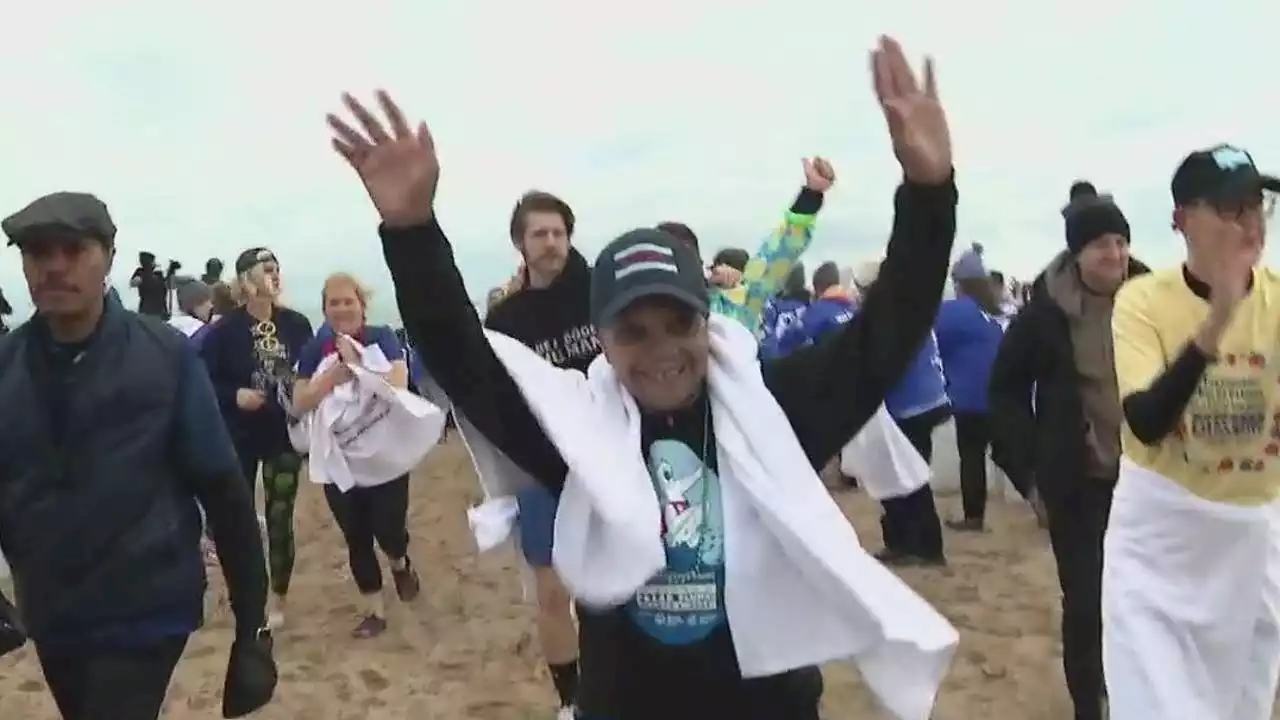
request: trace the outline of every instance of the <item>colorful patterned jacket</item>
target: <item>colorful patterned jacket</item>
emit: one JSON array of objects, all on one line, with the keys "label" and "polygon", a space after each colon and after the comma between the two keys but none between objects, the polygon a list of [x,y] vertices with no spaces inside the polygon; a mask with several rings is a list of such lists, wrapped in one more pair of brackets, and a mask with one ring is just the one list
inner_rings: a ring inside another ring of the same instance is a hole
[{"label": "colorful patterned jacket", "polygon": [[767,302],[780,291],[792,269],[812,242],[816,216],[821,207],[823,195],[804,188],[777,229],[765,239],[746,265],[741,282],[736,287],[724,289],[712,288],[709,306],[712,312],[736,319],[759,336],[761,329],[761,319]]}]

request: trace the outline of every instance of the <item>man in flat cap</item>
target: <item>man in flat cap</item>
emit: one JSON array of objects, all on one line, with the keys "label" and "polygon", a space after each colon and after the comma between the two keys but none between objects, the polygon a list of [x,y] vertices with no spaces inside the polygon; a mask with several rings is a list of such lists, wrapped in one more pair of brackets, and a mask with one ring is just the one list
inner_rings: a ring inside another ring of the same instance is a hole
[{"label": "man in flat cap", "polygon": [[116,228],[103,202],[90,194],[61,192],[41,197],[0,223],[10,246],[18,246],[36,314],[0,341],[0,405],[23,410],[0,414],[0,548],[12,568],[18,625],[32,640],[50,690],[64,720],[153,720],[158,717],[170,679],[190,634],[201,625],[205,584],[200,506],[206,510],[226,580],[237,627],[224,693],[224,716],[237,718],[267,703],[277,681],[269,634],[265,629],[266,571],[256,515],[202,361],[182,335],[159,320],[125,310],[116,294],[106,292],[106,279],[114,256]]}]

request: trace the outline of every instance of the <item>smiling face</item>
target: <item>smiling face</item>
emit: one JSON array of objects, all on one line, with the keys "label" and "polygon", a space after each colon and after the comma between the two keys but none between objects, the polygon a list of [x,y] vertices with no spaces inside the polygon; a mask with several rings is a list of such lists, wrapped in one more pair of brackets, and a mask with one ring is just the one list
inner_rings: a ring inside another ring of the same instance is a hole
[{"label": "smiling face", "polygon": [[1076,260],[1082,278],[1087,287],[1099,293],[1111,293],[1116,291],[1126,278],[1129,264],[1129,240],[1124,236],[1117,233],[1105,233],[1093,239],[1080,250]]},{"label": "smiling face", "polygon": [[703,315],[677,300],[664,297],[650,297],[638,300],[620,312],[609,326],[601,329],[601,341],[605,355],[624,386],[643,410],[661,412],[683,408],[697,397],[706,379],[710,350],[707,320]]},{"label": "smiling face", "polygon": [[364,290],[354,278],[345,274],[337,274],[327,278],[322,291],[323,310],[326,321],[335,332],[354,336],[362,329],[365,323],[366,303]]}]

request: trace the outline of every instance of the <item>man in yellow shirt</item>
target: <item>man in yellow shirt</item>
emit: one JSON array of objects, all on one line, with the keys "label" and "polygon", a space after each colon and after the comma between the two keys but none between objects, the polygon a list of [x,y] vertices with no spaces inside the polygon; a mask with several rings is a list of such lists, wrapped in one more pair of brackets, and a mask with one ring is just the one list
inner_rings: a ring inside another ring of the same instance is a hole
[{"label": "man in yellow shirt", "polygon": [[1280,670],[1280,550],[1277,501],[1280,479],[1280,275],[1257,265],[1264,247],[1266,224],[1280,179],[1260,174],[1247,152],[1225,145],[1191,153],[1172,178],[1173,226],[1186,240],[1187,256],[1181,267],[1135,279],[1120,291],[1112,317],[1117,379],[1124,415],[1123,456],[1106,539],[1103,579],[1104,663],[1112,720],[1269,720]]}]

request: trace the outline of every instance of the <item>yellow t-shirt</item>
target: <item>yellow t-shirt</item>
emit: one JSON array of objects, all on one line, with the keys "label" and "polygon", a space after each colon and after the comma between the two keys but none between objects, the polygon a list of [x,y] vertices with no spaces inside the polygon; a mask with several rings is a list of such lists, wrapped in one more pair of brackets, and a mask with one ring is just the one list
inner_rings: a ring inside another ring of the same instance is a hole
[{"label": "yellow t-shirt", "polygon": [[[1252,290],[1238,307],[1220,345],[1218,361],[1210,364],[1182,415],[1177,430],[1155,446],[1145,446],[1131,432],[1126,422],[1121,434],[1124,457],[1177,482],[1201,498],[1244,505],[1260,505],[1280,497],[1280,276],[1268,269],[1256,269]],[[1188,287],[1179,268],[1138,277],[1125,285],[1117,297],[1112,319],[1119,397],[1147,388],[1176,358],[1208,316],[1209,304]]]}]

